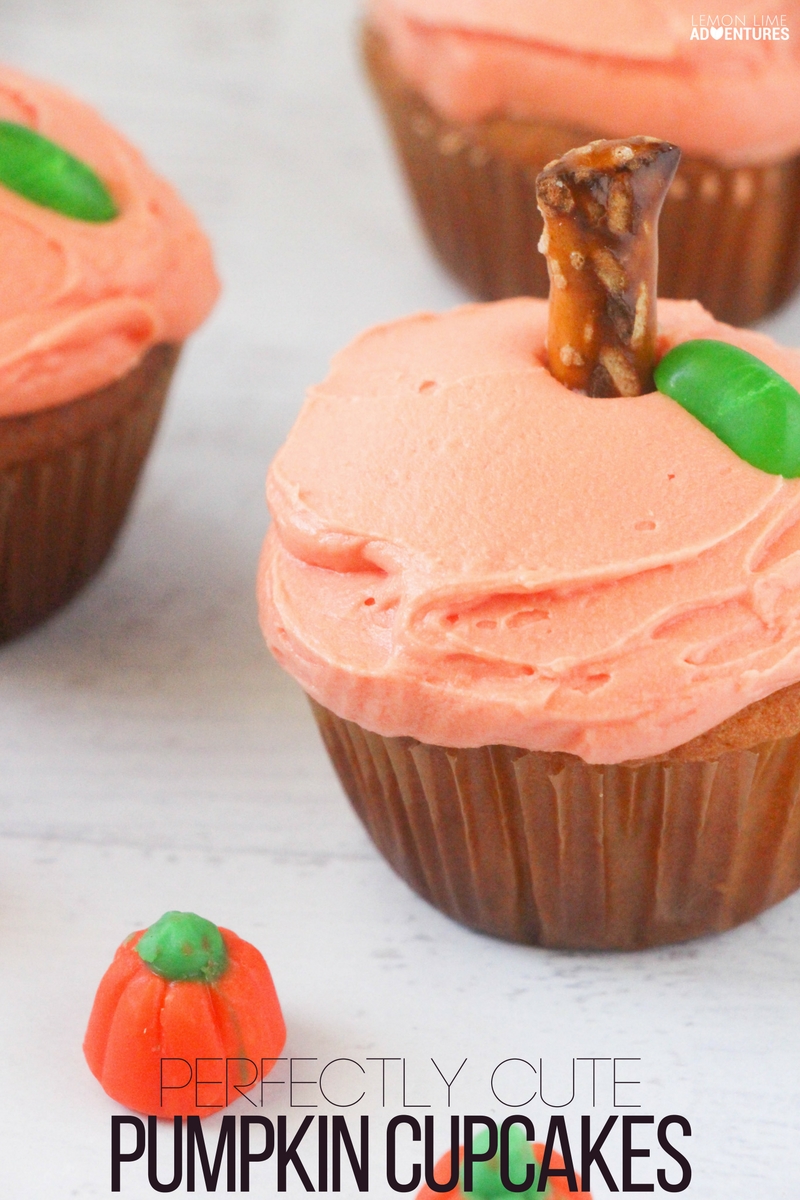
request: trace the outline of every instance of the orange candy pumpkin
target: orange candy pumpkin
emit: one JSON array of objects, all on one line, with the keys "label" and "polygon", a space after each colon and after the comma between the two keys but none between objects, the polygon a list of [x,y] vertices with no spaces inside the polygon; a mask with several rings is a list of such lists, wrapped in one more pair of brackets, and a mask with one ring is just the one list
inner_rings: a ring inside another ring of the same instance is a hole
[{"label": "orange candy pumpkin", "polygon": [[132,934],[120,947],[98,988],[83,1045],[88,1065],[109,1096],[129,1108],[160,1117],[210,1115],[256,1085],[270,1069],[285,1044],[285,1025],[269,969],[260,951],[234,934],[190,913],[168,913],[148,929]]},{"label": "orange candy pumpkin", "polygon": [[[489,1189],[488,1193],[477,1186],[475,1190],[465,1195],[460,1185],[445,1193],[436,1193],[424,1183],[415,1200],[482,1200],[487,1196],[496,1198],[500,1195],[512,1196],[509,1192],[496,1190],[496,1186]],[[560,1200],[575,1194],[570,1192],[566,1178],[561,1175],[548,1179],[546,1191],[540,1194],[542,1200]],[[434,1170],[434,1177],[439,1180],[444,1180],[449,1176],[450,1166],[450,1153],[446,1152],[438,1161]],[[545,1151],[545,1146],[541,1143],[532,1143],[531,1148],[533,1160],[540,1167]],[[553,1153],[550,1160],[553,1168],[557,1170],[564,1170],[564,1162],[560,1155]],[[581,1193],[587,1200],[591,1200],[590,1193]],[[579,1190],[581,1186],[580,1176],[576,1176]],[[463,1160],[463,1147],[460,1155]]]}]

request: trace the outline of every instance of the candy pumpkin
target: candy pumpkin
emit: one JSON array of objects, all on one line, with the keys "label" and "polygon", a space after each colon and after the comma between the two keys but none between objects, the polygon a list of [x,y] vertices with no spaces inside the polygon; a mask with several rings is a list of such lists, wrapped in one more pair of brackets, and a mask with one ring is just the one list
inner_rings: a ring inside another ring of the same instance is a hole
[{"label": "candy pumpkin", "polygon": [[210,1115],[256,1085],[280,1054],[285,1042],[285,1025],[269,969],[259,951],[227,929],[220,928],[193,913],[169,912],[146,930],[135,932],[120,946],[97,991],[83,1046],[87,1063],[109,1096],[135,1111],[160,1116]]},{"label": "candy pumpkin", "polygon": [[[544,1144],[527,1142],[518,1126],[512,1126],[509,1138],[509,1168],[512,1179],[524,1179],[527,1167],[533,1161],[537,1168],[533,1187],[524,1193],[507,1191],[499,1178],[499,1160],[498,1155],[486,1162],[475,1162],[473,1170],[473,1188],[466,1194],[463,1189],[464,1178],[462,1165],[460,1180],[454,1189],[445,1193],[435,1192],[425,1183],[417,1194],[416,1200],[481,1200],[501,1200],[513,1197],[535,1197],[539,1200],[557,1200],[572,1195],[565,1176],[550,1177],[543,1192],[537,1190],[539,1171],[545,1150]],[[438,1161],[433,1173],[437,1180],[446,1181],[450,1172],[450,1153],[446,1152]],[[556,1153],[552,1153],[550,1161],[552,1169],[564,1170],[564,1160]],[[481,1133],[475,1139],[476,1149],[485,1149],[480,1145]],[[578,1188],[582,1187],[580,1177],[576,1176]],[[582,1193],[587,1199],[591,1200],[590,1193]],[[460,1155],[463,1161],[463,1147]]]}]

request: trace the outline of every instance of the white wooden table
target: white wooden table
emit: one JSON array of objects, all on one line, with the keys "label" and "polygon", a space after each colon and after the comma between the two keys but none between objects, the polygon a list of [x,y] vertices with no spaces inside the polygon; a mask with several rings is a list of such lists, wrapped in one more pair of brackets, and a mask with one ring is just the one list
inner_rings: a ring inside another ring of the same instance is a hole
[{"label": "white wooden table", "polygon": [[[412,895],[375,853],[339,791],[297,687],[270,661],[256,624],[253,574],[266,523],[262,478],[310,383],[321,377],[330,354],[364,326],[414,309],[447,306],[463,298],[435,267],[417,231],[354,55],[356,0],[10,0],[0,8],[2,57],[64,84],[96,104],[183,190],[213,236],[226,292],[214,316],[190,344],[131,520],[111,564],[69,609],[32,635],[0,650],[0,1081],[1,1193],[16,1200],[110,1196],[110,1103],[82,1062],[81,1040],[96,985],[121,938],[172,908],[195,909],[258,944],[271,964],[289,1026],[288,1056],[316,1061],[295,1065],[295,1078],[313,1079],[331,1059],[350,1058],[326,1074],[327,1103],[310,1084],[296,1090],[294,1110],[285,1086],[275,1086],[263,1115],[371,1117],[371,1195],[393,1196],[383,1178],[382,1133],[390,1116],[435,1114],[439,1148],[448,1142],[446,1090],[430,1059],[449,1077],[467,1059],[452,1092],[452,1112],[508,1115],[488,1086],[493,1068],[508,1057],[542,1065],[551,1104],[568,1098],[572,1058],[619,1059],[617,1077],[642,1081],[619,1089],[614,1109],[608,1063],[597,1063],[594,1110],[589,1064],[578,1062],[575,1102],[550,1110],[538,1097],[525,1108],[542,1134],[552,1111],[565,1113],[572,1134],[584,1115],[682,1113],[693,1129],[684,1146],[695,1176],[688,1193],[702,1200],[796,1200],[800,1157],[796,1128],[800,1110],[800,897],[727,936],[634,956],[561,954],[504,945],[462,930]],[[495,1080],[500,1094],[521,1102],[530,1069],[517,1062]],[[122,1167],[122,1195],[155,1196],[140,1161]],[[800,343],[800,305],[770,323],[777,337]],[[274,1163],[253,1164],[253,1194],[276,1195]],[[637,1160],[635,1179],[653,1179],[656,1165],[673,1167],[656,1149],[652,1161]],[[404,1108],[399,1063],[387,1062],[383,1103],[379,1059],[406,1059],[406,1095]],[[350,1109],[345,1104],[358,1077],[368,1094]],[[653,1131],[640,1127],[636,1143],[656,1146]],[[346,1169],[341,1195],[360,1195]],[[287,1194],[306,1195],[295,1176]]]}]

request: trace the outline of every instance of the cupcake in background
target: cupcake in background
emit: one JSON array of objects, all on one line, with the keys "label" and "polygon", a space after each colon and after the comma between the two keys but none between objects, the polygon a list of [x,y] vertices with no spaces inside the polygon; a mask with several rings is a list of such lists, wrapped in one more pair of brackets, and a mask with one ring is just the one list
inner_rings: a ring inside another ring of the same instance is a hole
[{"label": "cupcake in background", "polygon": [[160,415],[182,342],[209,312],[219,291],[209,245],[192,214],[169,185],[149,168],[140,155],[90,108],[58,89],[3,67],[0,76],[0,438],[0,640],[22,633],[68,601],[102,564],[123,521]]},{"label": "cupcake in background", "polygon": [[[366,64],[395,142],[423,227],[442,262],[477,298],[494,299],[523,294],[547,296],[547,270],[536,248],[542,227],[536,204],[535,177],[548,161],[591,139],[625,137],[632,128],[681,145],[684,158],[664,207],[661,226],[660,295],[698,299],[719,319],[739,325],[753,323],[787,300],[800,279],[800,3],[751,6],[743,19],[716,5],[700,13],[693,0],[666,0],[658,5],[632,0],[599,5],[566,0],[369,0],[363,42]],[[705,24],[718,12],[722,25]]]}]

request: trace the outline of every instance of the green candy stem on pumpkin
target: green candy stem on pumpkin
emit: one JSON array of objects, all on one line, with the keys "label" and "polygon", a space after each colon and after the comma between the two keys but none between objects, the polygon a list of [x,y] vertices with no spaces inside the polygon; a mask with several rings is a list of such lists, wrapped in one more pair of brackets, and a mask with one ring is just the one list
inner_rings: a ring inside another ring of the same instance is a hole
[{"label": "green candy stem on pumpkin", "polygon": [[14,122],[0,121],[0,184],[38,205],[75,219],[95,223],[107,222],[118,216],[118,209],[106,186],[89,166],[52,141],[25,126]]},{"label": "green candy stem on pumpkin", "polygon": [[197,981],[213,983],[223,975],[228,965],[228,955],[220,930],[211,922],[193,913],[172,911],[165,914],[145,931],[135,948],[140,957],[154,972],[170,981]]},{"label": "green candy stem on pumpkin", "polygon": [[[500,1154],[487,1161],[478,1161],[473,1164],[473,1187],[469,1193],[464,1188],[464,1168],[462,1163],[460,1179],[461,1192],[473,1200],[501,1200],[511,1197],[545,1200],[552,1195],[549,1181],[544,1192],[537,1191],[537,1178],[530,1188],[523,1192],[511,1192],[504,1186],[500,1177]],[[509,1128],[509,1179],[515,1183],[523,1183],[530,1164],[536,1162],[532,1148],[520,1126],[515,1124]],[[488,1130],[482,1129],[474,1137],[473,1148],[477,1154],[485,1153],[488,1148],[489,1140]]]},{"label": "green candy stem on pumpkin", "polygon": [[789,478],[800,477],[800,393],[784,378],[757,357],[729,343],[708,339],[698,339],[678,344],[662,358],[654,372],[656,388],[676,401],[708,428],[742,459],[765,472]]}]

